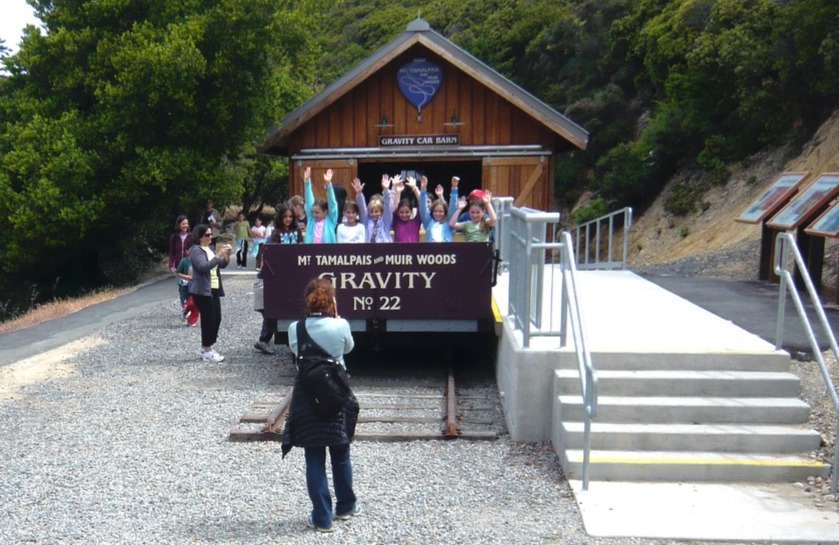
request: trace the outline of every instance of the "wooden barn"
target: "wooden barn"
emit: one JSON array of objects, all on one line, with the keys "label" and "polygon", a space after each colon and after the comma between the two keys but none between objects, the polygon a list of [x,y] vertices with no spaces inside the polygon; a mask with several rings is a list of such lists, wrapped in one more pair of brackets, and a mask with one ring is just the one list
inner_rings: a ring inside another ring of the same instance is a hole
[{"label": "wooden barn", "polygon": [[290,194],[302,194],[302,170],[310,165],[316,198],[324,196],[320,181],[324,170],[330,167],[335,172],[334,181],[349,187],[351,179],[358,177],[365,183],[365,195],[380,191],[381,174],[427,175],[430,189],[440,183],[448,190],[450,177],[459,175],[461,196],[478,187],[489,189],[497,196],[514,196],[516,205],[545,210],[554,209],[553,182],[554,156],[558,153],[587,148],[588,132],[430,28],[426,20],[416,19],[408,25],[407,30],[283,119],[280,127],[272,131],[260,152],[291,158]]}]

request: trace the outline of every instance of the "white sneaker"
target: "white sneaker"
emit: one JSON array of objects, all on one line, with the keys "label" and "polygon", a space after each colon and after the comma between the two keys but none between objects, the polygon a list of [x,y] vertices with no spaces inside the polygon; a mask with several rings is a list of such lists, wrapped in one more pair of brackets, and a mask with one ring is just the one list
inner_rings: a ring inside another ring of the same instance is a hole
[{"label": "white sneaker", "polygon": [[219,363],[225,360],[225,357],[214,351],[212,350],[203,354],[203,358],[205,362],[214,363]]},{"label": "white sneaker", "polygon": [[203,348],[200,347],[196,349],[195,352],[198,356],[203,358],[205,353],[203,349]]}]

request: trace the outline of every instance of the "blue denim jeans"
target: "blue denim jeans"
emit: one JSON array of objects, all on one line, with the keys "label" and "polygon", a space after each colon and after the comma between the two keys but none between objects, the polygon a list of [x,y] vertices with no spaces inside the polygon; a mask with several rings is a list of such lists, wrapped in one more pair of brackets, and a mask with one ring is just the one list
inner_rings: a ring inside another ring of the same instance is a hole
[{"label": "blue denim jeans", "polygon": [[[332,503],[327,479],[325,463],[326,447],[305,447],[306,475],[307,488],[313,506],[312,519],[315,525],[322,528],[331,528],[333,519]],[[356,498],[352,486],[352,466],[350,458],[350,444],[329,447],[332,470],[333,482],[336,497],[335,514],[342,515],[350,512],[355,508]]]},{"label": "blue denim jeans", "polygon": [[178,286],[179,292],[179,298],[182,309],[189,295],[188,288],[189,288],[188,284],[184,285],[180,285],[180,282]]}]

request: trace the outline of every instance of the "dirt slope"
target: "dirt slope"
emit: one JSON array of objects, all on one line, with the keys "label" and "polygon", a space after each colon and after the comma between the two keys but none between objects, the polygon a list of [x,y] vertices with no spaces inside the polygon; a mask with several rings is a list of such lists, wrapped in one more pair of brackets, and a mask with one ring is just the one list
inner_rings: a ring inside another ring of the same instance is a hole
[{"label": "dirt slope", "polygon": [[[790,147],[782,147],[758,154],[733,171],[729,183],[723,187],[714,187],[706,193],[703,199],[709,205],[706,210],[683,217],[677,217],[664,211],[663,203],[665,191],[642,217],[634,218],[629,255],[630,268],[637,269],[657,268],[663,264],[674,264],[686,258],[703,259],[717,253],[718,259],[706,259],[708,269],[705,275],[723,278],[752,279],[757,277],[760,235],[761,227],[732,221],[773,182],[778,173],[785,171],[809,171],[816,175],[826,172],[839,172],[839,109],[820,128],[798,156],[792,157]],[[836,255],[836,241],[828,240],[827,256]],[[826,258],[826,269],[836,270],[836,263]]]}]

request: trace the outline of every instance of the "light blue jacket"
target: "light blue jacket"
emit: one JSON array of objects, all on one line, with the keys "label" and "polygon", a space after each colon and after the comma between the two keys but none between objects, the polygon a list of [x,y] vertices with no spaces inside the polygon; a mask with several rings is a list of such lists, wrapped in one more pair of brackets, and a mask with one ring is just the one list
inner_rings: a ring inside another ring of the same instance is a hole
[{"label": "light blue jacket", "polygon": [[[339,363],[345,366],[343,356],[354,349],[354,341],[349,324],[345,319],[330,317],[308,317],[305,322],[307,331],[310,337]],[[298,354],[297,337],[297,320],[288,327],[289,347],[296,356]]]},{"label": "light blue jacket", "polygon": [[[326,187],[327,199],[327,213],[323,228],[322,239],[322,243],[336,243],[336,230],[338,218],[338,206],[333,187],[329,182]],[[314,204],[314,197],[310,178],[304,181],[304,209],[307,216],[307,222],[304,243],[312,243],[316,223],[312,214],[312,207]]]},{"label": "light blue jacket", "polygon": [[[435,220],[428,210],[427,199],[427,191],[423,190],[420,194],[419,201],[419,209],[420,217],[426,232],[426,241],[431,242],[431,227],[435,224]],[[456,212],[459,194],[457,189],[452,189],[451,191],[447,217],[442,224],[443,242],[453,242],[453,231],[449,224],[450,217]]]}]

